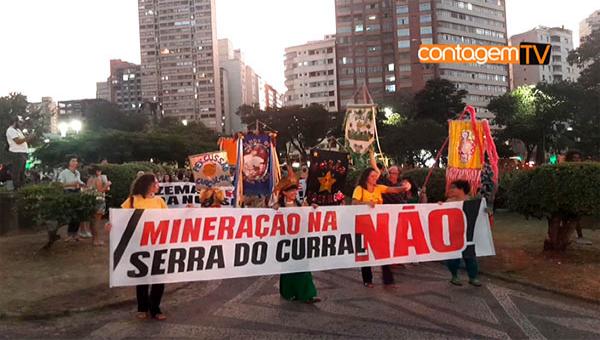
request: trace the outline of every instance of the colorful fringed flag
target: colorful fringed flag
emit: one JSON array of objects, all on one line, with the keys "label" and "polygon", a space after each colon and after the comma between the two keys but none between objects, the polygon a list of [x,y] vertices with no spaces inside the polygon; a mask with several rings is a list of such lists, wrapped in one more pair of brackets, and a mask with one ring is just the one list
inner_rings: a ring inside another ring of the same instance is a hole
[{"label": "colorful fringed flag", "polygon": [[497,185],[498,177],[498,172],[497,167],[498,157],[494,143],[492,138],[488,121],[484,120],[478,121],[475,117],[475,110],[468,105],[466,110],[471,116],[471,120],[449,120],[448,167],[446,173],[447,190],[451,183],[457,180],[465,180],[469,182],[471,186],[471,194],[477,194],[481,185],[481,172],[484,165],[485,155],[488,154],[489,165],[492,172],[493,182]]}]

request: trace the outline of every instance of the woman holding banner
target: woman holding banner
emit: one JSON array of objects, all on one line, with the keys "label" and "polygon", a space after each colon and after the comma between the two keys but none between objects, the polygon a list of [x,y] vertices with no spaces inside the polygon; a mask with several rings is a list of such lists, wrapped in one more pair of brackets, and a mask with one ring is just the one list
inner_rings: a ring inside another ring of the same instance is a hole
[{"label": "woman holding banner", "polygon": [[[287,300],[298,300],[307,303],[316,303],[322,301],[317,296],[317,291],[310,272],[299,272],[301,273],[280,274],[280,295]],[[274,195],[277,201],[271,206],[275,209],[282,207],[289,208],[305,206],[306,204],[298,201],[298,186],[297,182],[293,176],[293,172],[290,172],[291,176],[281,180],[276,187]]]},{"label": "woman holding banner", "polygon": [[[120,206],[125,209],[167,209],[166,203],[161,197],[155,196],[160,187],[160,183],[154,174],[147,173],[140,176],[133,182],[129,196],[125,202]],[[165,284],[153,284],[151,285],[136,285],[136,293],[138,305],[138,312],[136,316],[139,320],[144,320],[150,318],[163,321],[167,319],[160,309],[160,304],[165,287]],[[111,225],[107,224],[107,230],[110,231]]]},{"label": "woman holding banner", "polygon": [[[379,204],[383,204],[383,194],[395,194],[404,193],[410,190],[410,185],[407,181],[402,182],[400,186],[396,187],[390,187],[383,185],[377,184],[379,178],[381,174],[377,166],[373,152],[371,149],[371,159],[372,167],[364,170],[359,179],[358,184],[354,190],[352,200],[352,205],[368,205],[372,208]],[[362,267],[361,269],[364,287],[373,288],[373,276],[371,267]],[[382,266],[384,284],[393,284],[393,275],[390,266]]]}]

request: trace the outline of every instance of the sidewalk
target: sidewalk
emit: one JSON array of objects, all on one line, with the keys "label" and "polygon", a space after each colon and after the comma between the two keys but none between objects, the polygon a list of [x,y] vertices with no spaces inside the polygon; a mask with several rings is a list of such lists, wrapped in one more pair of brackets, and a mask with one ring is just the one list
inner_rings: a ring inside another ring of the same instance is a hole
[{"label": "sidewalk", "polygon": [[[27,319],[44,318],[75,312],[93,310],[109,306],[135,303],[135,290],[130,287],[109,289],[108,258],[108,242],[102,247],[93,247],[90,239],[84,239],[79,242],[71,242],[57,241],[49,251],[39,251],[48,239],[45,231],[32,234],[13,235],[0,238],[0,310],[0,318],[23,318]],[[166,294],[180,288],[186,284],[173,284],[168,286]],[[59,231],[64,239],[65,228]]]}]

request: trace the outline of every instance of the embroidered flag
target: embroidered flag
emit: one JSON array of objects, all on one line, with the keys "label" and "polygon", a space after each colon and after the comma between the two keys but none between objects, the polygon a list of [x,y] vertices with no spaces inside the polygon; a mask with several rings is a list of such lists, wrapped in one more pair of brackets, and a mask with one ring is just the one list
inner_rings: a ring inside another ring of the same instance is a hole
[{"label": "embroidered flag", "polygon": [[307,183],[306,197],[309,204],[328,205],[340,205],[343,201],[343,196],[342,191],[344,187],[347,176],[349,161],[347,153],[314,149],[311,152],[309,173]]}]

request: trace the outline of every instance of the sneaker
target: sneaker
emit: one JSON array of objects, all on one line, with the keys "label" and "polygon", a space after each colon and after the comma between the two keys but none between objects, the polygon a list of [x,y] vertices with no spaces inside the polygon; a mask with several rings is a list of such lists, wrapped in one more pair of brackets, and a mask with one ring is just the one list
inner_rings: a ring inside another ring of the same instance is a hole
[{"label": "sneaker", "polygon": [[481,287],[482,285],[480,281],[476,278],[475,279],[471,279],[469,280],[469,284],[470,284],[476,287]]},{"label": "sneaker", "polygon": [[449,282],[453,285],[458,286],[462,286],[462,284],[459,279],[458,277],[452,277],[452,278]]},{"label": "sneaker", "polygon": [[591,241],[584,238],[579,238],[579,237],[576,239],[576,243],[582,245],[592,245],[592,242]]}]

